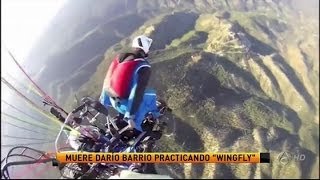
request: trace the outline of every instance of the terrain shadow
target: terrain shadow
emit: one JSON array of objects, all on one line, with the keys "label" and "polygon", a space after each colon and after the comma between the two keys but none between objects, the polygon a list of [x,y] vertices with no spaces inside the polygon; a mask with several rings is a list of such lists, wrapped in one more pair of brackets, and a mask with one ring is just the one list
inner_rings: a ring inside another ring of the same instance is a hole
[{"label": "terrain shadow", "polygon": [[244,102],[245,100],[251,96],[250,94],[243,92],[240,93],[235,91],[235,90],[223,87],[220,82],[216,77],[209,73],[196,68],[193,68],[188,70],[185,76],[181,82],[188,85],[188,86],[192,87],[192,91],[193,95],[196,99],[198,101],[204,100],[208,98],[213,98],[215,103],[215,105],[220,106],[228,106],[227,107]]},{"label": "terrain shadow", "polygon": [[245,90],[250,92],[250,88],[257,93],[263,93],[263,91],[259,83],[255,78],[250,72],[246,71],[239,67],[233,62],[225,57],[221,57],[217,56],[216,55],[211,53],[210,53],[205,52],[201,53],[202,58],[199,64],[197,65],[201,66],[198,68],[203,68],[207,70],[208,71],[217,66],[217,65],[221,65],[222,66],[224,70],[238,78],[240,78],[244,81],[250,86]]},{"label": "terrain shadow", "polygon": [[216,173],[210,178],[217,179],[235,179],[236,177],[233,173],[231,169],[228,165],[224,164],[217,164],[216,167],[215,171]]},{"label": "terrain shadow", "polygon": [[[168,123],[169,132],[171,131],[173,134],[176,143],[183,148],[185,152],[203,152],[204,150],[204,146],[201,138],[196,130],[186,122],[188,120],[183,120],[175,115],[170,113],[171,114],[166,116],[169,120],[165,121]],[[204,164],[192,164],[191,172],[190,176],[196,178],[202,176],[204,169]]]},{"label": "terrain shadow", "polygon": [[[303,160],[297,161],[298,165],[298,166],[301,170],[301,178],[310,178],[310,175],[313,167],[316,162],[316,154],[309,150],[301,146],[300,145],[300,139],[298,135],[293,135],[291,134],[286,130],[282,128],[274,127],[273,131],[272,132],[272,139],[265,145],[268,145],[268,149],[271,150],[281,152],[289,152],[291,155],[291,161],[296,161],[293,156],[299,155],[303,155],[305,157]],[[264,136],[268,136],[266,133]],[[267,129],[264,130],[267,131]]]},{"label": "terrain shadow", "polygon": [[281,104],[278,102],[272,100],[268,100],[260,98],[259,99],[260,103],[261,102],[268,107],[270,107],[271,108],[273,112],[275,112],[282,117],[286,118],[288,121],[292,122],[294,129],[294,130],[297,134],[299,130],[300,129],[302,124],[302,120],[301,120],[296,112],[289,107]]},{"label": "terrain shadow", "polygon": [[150,50],[164,49],[166,45],[170,44],[172,40],[173,40],[180,37],[192,29],[195,25],[195,23],[198,17],[198,14],[193,13],[181,12],[177,12],[172,15],[166,16],[164,21],[159,24],[155,30],[150,36],[150,38],[152,38],[154,42],[158,42],[153,45],[152,45]]},{"label": "terrain shadow", "polygon": [[302,161],[300,161],[301,174],[301,178],[306,179],[312,178],[311,175],[312,169],[314,166],[316,162],[317,155],[311,151],[305,148],[303,148],[299,151],[301,155],[305,155],[305,159]]},{"label": "terrain shadow", "polygon": [[315,106],[314,105],[312,96],[309,94],[307,90],[303,84],[299,79],[293,68],[289,65],[287,64],[285,60],[281,55],[277,54],[273,57],[273,59],[281,70],[285,73],[286,77],[287,77],[298,92],[303,98],[307,103],[309,107],[313,110],[315,110]]},{"label": "terrain shadow", "polygon": [[186,68],[186,64],[191,61],[191,53],[186,53],[170,60],[157,63],[153,64],[153,71],[150,83],[149,85],[159,90],[162,96],[170,86],[180,86],[187,85],[192,88],[192,95],[200,99],[196,100],[200,100],[212,97],[214,97],[219,105],[233,105],[228,101],[224,98],[231,99],[235,99],[231,101],[242,101],[246,99],[251,96],[250,93],[240,89],[236,88],[235,87],[236,91],[231,89],[226,88],[222,86],[220,81],[212,74],[210,73],[214,67],[218,64],[222,66],[226,71],[233,74],[237,77],[241,78],[255,91],[262,93],[261,87],[257,81],[249,72],[245,71],[237,66],[232,62],[223,57],[217,57],[213,54],[209,53],[201,53],[202,57],[200,62],[190,67]]},{"label": "terrain shadow", "polygon": [[250,49],[253,53],[259,54],[264,56],[268,55],[275,54],[273,58],[272,58],[277,65],[290,81],[295,88],[307,103],[312,110],[316,109],[315,108],[314,103],[313,105],[312,97],[308,92],[306,88],[301,81],[294,70],[279,53],[278,51],[269,45],[257,39],[248,33],[246,31],[237,21],[232,25],[232,30],[237,33],[239,32],[244,33],[246,38],[248,39],[251,44]]},{"label": "terrain shadow", "polygon": [[231,30],[236,33],[243,33],[250,43],[250,51],[251,51],[257,54],[265,55],[269,55],[277,51],[272,47],[265,43],[257,39],[253,36],[248,33],[245,29],[245,28],[240,25],[238,21],[234,21]]},{"label": "terrain shadow", "polygon": [[280,101],[283,101],[284,99],[284,97],[281,91],[280,86],[276,78],[272,73],[270,69],[265,65],[261,59],[255,59],[255,61],[259,66],[266,74],[267,76],[271,81],[271,82],[275,88],[276,93],[280,96]]}]

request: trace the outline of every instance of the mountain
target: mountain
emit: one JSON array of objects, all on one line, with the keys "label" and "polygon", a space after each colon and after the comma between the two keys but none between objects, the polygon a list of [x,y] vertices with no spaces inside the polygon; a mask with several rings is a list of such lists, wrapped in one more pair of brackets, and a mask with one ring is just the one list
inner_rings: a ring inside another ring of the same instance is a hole
[{"label": "mountain", "polygon": [[[143,33],[154,39],[150,57],[153,71],[149,86],[155,88],[160,96],[174,109],[173,114],[168,116],[168,131],[158,144],[158,151],[174,152],[178,151],[249,152],[271,152],[272,164],[197,164],[156,165],[156,171],[178,178],[319,178],[319,30],[319,2],[315,0],[303,2],[296,0],[240,0],[236,1],[190,0],[158,0],[154,1],[140,0],[124,1],[71,1],[64,7],[30,54],[29,59],[37,59],[38,64],[30,67],[34,73],[44,66],[45,68],[38,76],[37,82],[44,87],[69,110],[73,107],[75,93],[78,97],[89,95],[98,98],[108,65],[115,54],[129,49],[131,39],[136,35]],[[304,161],[291,161],[285,165],[277,158],[283,152],[306,155]]]}]

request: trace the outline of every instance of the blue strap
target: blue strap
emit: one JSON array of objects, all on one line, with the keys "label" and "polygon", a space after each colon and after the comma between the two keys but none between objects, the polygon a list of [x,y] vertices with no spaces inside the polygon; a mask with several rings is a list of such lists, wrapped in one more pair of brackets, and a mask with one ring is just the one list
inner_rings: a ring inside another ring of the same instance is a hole
[{"label": "blue strap", "polygon": [[132,85],[133,83],[131,90],[128,100],[127,109],[127,111],[124,116],[125,117],[127,118],[130,117],[131,114],[130,113],[132,106],[134,97],[136,92],[138,77],[138,71],[143,67],[149,67],[149,68],[151,67],[149,63],[146,61],[142,61],[136,69],[135,73],[134,74],[133,81]]}]

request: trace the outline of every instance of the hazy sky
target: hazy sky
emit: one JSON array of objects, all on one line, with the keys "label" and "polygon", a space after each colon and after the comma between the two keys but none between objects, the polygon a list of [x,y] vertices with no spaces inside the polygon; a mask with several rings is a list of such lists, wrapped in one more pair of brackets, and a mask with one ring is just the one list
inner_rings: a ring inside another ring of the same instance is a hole
[{"label": "hazy sky", "polygon": [[58,11],[62,7],[66,0],[1,0],[1,24],[2,42],[16,55],[20,62],[26,57],[34,43],[43,31],[50,21]]},{"label": "hazy sky", "polygon": [[[4,45],[9,48],[19,62],[23,62],[25,58],[38,38],[45,29],[52,19],[67,0],[1,0],[1,65],[1,76],[7,78],[7,74],[14,75],[23,74],[19,72],[17,67],[12,60],[3,46]],[[2,96],[7,95],[7,88],[2,88],[3,91]]]}]

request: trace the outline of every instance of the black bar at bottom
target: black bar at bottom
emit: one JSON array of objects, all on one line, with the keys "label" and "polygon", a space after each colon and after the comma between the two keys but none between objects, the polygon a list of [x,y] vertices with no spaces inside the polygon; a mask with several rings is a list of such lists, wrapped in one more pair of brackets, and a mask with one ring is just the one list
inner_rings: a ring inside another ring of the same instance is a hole
[{"label": "black bar at bottom", "polygon": [[270,153],[260,153],[260,163],[270,163]]}]

